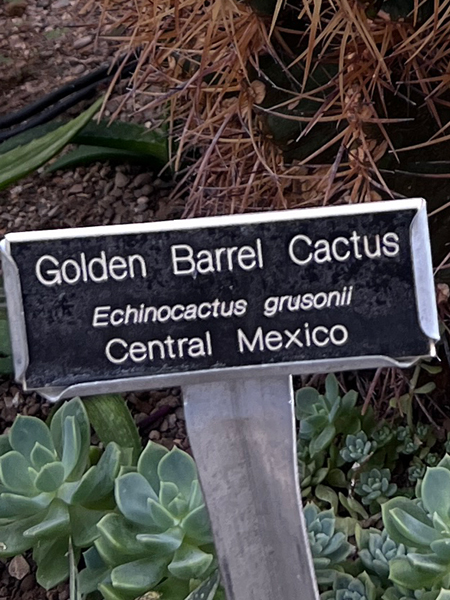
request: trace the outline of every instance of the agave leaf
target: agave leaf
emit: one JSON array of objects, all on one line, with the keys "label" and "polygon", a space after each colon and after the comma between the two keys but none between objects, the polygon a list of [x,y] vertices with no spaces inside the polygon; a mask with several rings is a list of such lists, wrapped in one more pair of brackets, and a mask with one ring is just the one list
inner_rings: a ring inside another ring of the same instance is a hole
[{"label": "agave leaf", "polygon": [[168,162],[168,137],[166,132],[154,130],[150,131],[142,125],[117,121],[110,124],[104,120],[99,123],[91,122],[85,129],[76,136],[75,143],[89,145],[109,147],[136,153],[147,156],[163,166]]},{"label": "agave leaf", "polygon": [[155,493],[145,478],[138,473],[128,473],[118,478],[115,487],[115,495],[117,504],[120,510],[125,517],[132,522],[147,527],[154,527],[154,521],[151,516],[148,506],[148,500],[152,498],[155,503],[158,503],[158,499]]},{"label": "agave leaf", "polygon": [[32,496],[36,494],[36,489],[34,483],[35,475],[29,467],[27,460],[18,451],[11,451],[0,457],[0,479],[3,486],[11,491],[28,496]]},{"label": "agave leaf", "polygon": [[67,505],[63,502],[59,500],[54,500],[50,506],[42,521],[24,531],[24,537],[32,539],[33,543],[43,538],[48,539],[69,535],[70,531],[70,519]]},{"label": "agave leaf", "polygon": [[81,165],[91,164],[92,162],[115,161],[122,163],[125,161],[134,162],[144,162],[148,165],[148,156],[142,154],[121,149],[109,148],[102,146],[95,146],[81,145],[72,151],[58,158],[47,170],[50,173],[64,169],[72,169]]},{"label": "agave leaf", "polygon": [[309,387],[305,387],[297,391],[295,398],[296,414],[297,419],[301,420],[309,416],[314,415],[314,405],[318,402],[319,396],[318,391],[314,388]]},{"label": "agave leaf", "polygon": [[15,419],[9,435],[11,447],[25,457],[29,462],[31,459],[31,455],[36,443],[38,443],[46,448],[53,454],[55,451],[50,432],[46,424],[36,417],[18,415]]},{"label": "agave leaf", "polygon": [[63,464],[60,462],[53,462],[45,465],[39,472],[36,478],[35,483],[37,489],[42,492],[54,492],[61,486],[64,481],[65,471]]},{"label": "agave leaf", "polygon": [[183,541],[185,533],[181,527],[175,527],[162,533],[156,534],[137,534],[136,539],[146,545],[147,552],[153,552],[156,554],[170,554],[176,551],[181,545]]},{"label": "agave leaf", "polygon": [[194,578],[201,578],[206,572],[211,565],[213,560],[213,555],[204,552],[198,548],[184,543],[176,552],[172,561],[169,565],[168,568],[171,574],[180,579],[188,580]]},{"label": "agave leaf", "polygon": [[77,465],[79,458],[81,443],[81,435],[80,430],[74,416],[69,416],[64,419],[63,426],[64,433],[63,438],[62,463],[64,470],[65,478],[69,478],[71,473],[72,473]]},{"label": "agave leaf", "polygon": [[13,182],[23,177],[41,166],[61,150],[91,119],[101,105],[102,99],[98,99],[90,108],[68,123],[49,133],[28,143],[24,146],[20,146],[1,155],[0,180],[0,189],[3,189]]},{"label": "agave leaf", "polygon": [[6,558],[21,554],[27,550],[32,546],[33,542],[31,539],[24,537],[24,532],[31,527],[35,526],[41,520],[42,516],[41,514],[36,514],[21,520],[15,520],[5,525],[0,525],[0,557]]},{"label": "agave leaf", "polygon": [[31,453],[30,459],[32,464],[35,469],[39,471],[42,467],[49,463],[55,462],[57,458],[56,453],[53,449],[53,452],[38,442],[36,442],[33,449]]},{"label": "agave leaf", "polygon": [[165,574],[167,565],[167,559],[163,557],[152,557],[134,561],[120,565],[114,568],[111,573],[111,582],[114,588],[128,593],[132,593],[136,595],[144,593],[158,584]]},{"label": "agave leaf", "polygon": [[135,465],[138,457],[142,450],[141,442],[138,430],[122,396],[115,394],[92,396],[83,400],[90,421],[99,438],[105,446],[111,442],[115,442],[119,446],[123,448],[131,448],[133,455],[133,465]]},{"label": "agave leaf", "polygon": [[450,471],[442,467],[436,467],[428,469],[422,482],[421,493],[422,500],[425,508],[432,516],[435,512],[446,522],[450,523]]},{"label": "agave leaf", "polygon": [[46,589],[52,588],[67,580],[69,576],[70,568],[68,555],[69,545],[69,537],[60,539],[40,541],[33,551],[33,557],[38,566],[36,577],[39,584]]},{"label": "agave leaf", "polygon": [[113,492],[115,479],[119,470],[121,454],[120,447],[111,441],[97,464],[89,469],[83,476],[77,488],[72,497],[73,504],[87,504],[92,505]]},{"label": "agave leaf", "polygon": [[160,480],[158,476],[158,466],[161,460],[169,451],[163,446],[150,441],[146,446],[139,458],[138,465],[138,472],[144,476],[157,494],[160,494]]},{"label": "agave leaf", "polygon": [[109,513],[98,523],[97,527],[102,537],[96,540],[95,545],[99,554],[106,563],[110,565],[118,565],[129,557],[130,560],[147,556],[148,554],[148,549],[145,544],[140,541],[137,536],[143,529],[139,526],[135,526],[125,520],[120,514]]},{"label": "agave leaf", "polygon": [[213,540],[207,511],[205,504],[197,508],[185,517],[181,523],[182,527],[190,539],[194,540],[199,544],[213,543]]},{"label": "agave leaf", "polygon": [[213,600],[218,587],[220,582],[220,577],[219,572],[220,571],[216,570],[192,592],[187,596],[185,600]]},{"label": "agave leaf", "polygon": [[48,506],[51,500],[51,498],[46,494],[42,494],[31,498],[19,495],[8,493],[2,493],[0,496],[0,519],[24,518],[35,514],[40,511],[44,511]]}]

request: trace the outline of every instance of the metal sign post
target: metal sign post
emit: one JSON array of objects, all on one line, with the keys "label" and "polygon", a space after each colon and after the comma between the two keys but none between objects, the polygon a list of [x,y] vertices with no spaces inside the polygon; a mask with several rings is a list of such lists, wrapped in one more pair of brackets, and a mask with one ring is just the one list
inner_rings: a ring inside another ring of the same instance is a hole
[{"label": "metal sign post", "polygon": [[296,461],[291,375],[384,366],[410,366],[422,357],[433,356],[438,330],[425,202],[412,200],[147,224],[10,234],[0,243],[16,377],[26,389],[35,389],[51,400],[75,396],[182,385],[184,393],[187,425],[210,515],[228,600],[316,599],[317,594],[301,508]]}]

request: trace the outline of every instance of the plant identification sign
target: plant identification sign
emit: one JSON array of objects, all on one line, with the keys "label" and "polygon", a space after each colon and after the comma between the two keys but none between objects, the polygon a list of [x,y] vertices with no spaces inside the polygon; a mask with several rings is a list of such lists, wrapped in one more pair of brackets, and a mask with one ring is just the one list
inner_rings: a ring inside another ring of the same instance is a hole
[{"label": "plant identification sign", "polygon": [[297,373],[411,363],[418,357],[432,355],[438,334],[425,206],[423,199],[368,204],[147,224],[8,234],[2,244],[6,294],[10,314],[16,376],[29,389],[46,389],[46,395],[61,395],[61,390],[71,387],[69,394],[154,387],[159,385],[216,379],[227,375]]}]

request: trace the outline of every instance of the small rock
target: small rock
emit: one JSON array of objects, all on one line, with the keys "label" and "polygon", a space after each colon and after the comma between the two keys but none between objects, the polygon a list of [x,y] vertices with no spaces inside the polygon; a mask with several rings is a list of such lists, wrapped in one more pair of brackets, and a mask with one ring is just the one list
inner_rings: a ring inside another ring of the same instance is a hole
[{"label": "small rock", "polygon": [[146,184],[148,184],[152,182],[153,176],[151,173],[140,173],[134,178],[133,183],[134,187],[138,188]]},{"label": "small rock", "polygon": [[68,194],[77,194],[82,192],[83,190],[83,185],[80,183],[74,185],[68,190]]},{"label": "small rock", "polygon": [[149,198],[146,196],[140,196],[137,200],[137,204],[140,205],[147,205],[149,202]]},{"label": "small rock", "polygon": [[74,41],[73,45],[74,49],[81,49],[85,47],[91,43],[93,39],[93,36],[89,35],[79,38]]},{"label": "small rock", "polygon": [[120,172],[116,172],[115,178],[114,182],[116,187],[119,188],[123,188],[127,185],[129,181],[128,177],[124,174]]},{"label": "small rock", "polygon": [[8,567],[8,571],[10,575],[16,579],[20,580],[24,579],[24,577],[30,573],[30,567],[28,563],[23,556],[19,555],[12,559]]},{"label": "small rock", "polygon": [[161,439],[161,437],[160,432],[156,430],[152,430],[149,435],[149,439],[153,441],[157,441]]},{"label": "small rock", "polygon": [[59,9],[57,8],[62,8],[66,7],[70,5],[70,0],[57,0],[57,1],[53,3],[53,8]]},{"label": "small rock", "polygon": [[35,588],[36,582],[34,576],[30,573],[23,579],[20,585],[20,587],[21,591],[26,592],[32,590],[34,586]]},{"label": "small rock", "polygon": [[84,65],[83,64],[79,64],[75,66],[71,71],[73,75],[79,75],[83,73],[86,69]]},{"label": "small rock", "polygon": [[19,1],[14,1],[6,2],[6,8],[7,16],[14,18],[22,17],[27,7],[27,3],[21,0],[17,0]]}]

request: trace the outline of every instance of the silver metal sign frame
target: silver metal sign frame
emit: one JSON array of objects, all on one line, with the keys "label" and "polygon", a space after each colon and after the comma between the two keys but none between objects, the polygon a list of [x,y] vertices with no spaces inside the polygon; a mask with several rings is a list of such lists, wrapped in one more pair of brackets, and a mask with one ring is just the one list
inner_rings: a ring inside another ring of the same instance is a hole
[{"label": "silver metal sign frame", "polygon": [[[429,356],[435,355],[435,343],[439,337],[425,199],[412,199],[283,211],[159,222],[131,225],[104,226],[8,234],[0,243],[9,320],[11,327],[11,337],[16,380],[28,391],[25,375],[29,360],[27,338],[19,273],[11,254],[11,244],[15,243],[88,237],[136,234],[169,231],[191,231],[216,226],[222,227],[283,221],[316,219],[322,217],[335,217],[412,210],[418,211],[412,223],[410,232],[416,297],[420,327],[430,342]],[[367,356],[293,362],[271,365],[262,365],[213,369],[171,374],[165,374],[131,378],[120,378],[109,380],[76,384],[69,387],[48,387],[37,389],[40,394],[52,401],[79,395],[84,396],[109,392],[122,392],[169,386],[211,382],[218,379],[265,376],[283,376],[380,367],[409,367],[422,357],[416,356],[399,360],[394,357],[372,355]]]}]

